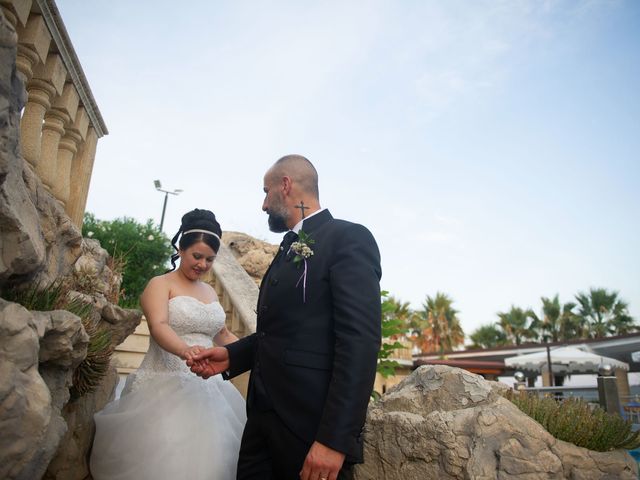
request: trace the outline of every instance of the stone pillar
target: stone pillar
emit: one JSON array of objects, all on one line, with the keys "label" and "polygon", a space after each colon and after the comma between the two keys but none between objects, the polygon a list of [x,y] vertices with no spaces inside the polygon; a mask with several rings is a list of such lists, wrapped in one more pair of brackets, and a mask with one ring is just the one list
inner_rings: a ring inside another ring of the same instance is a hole
[{"label": "stone pillar", "polygon": [[74,158],[72,169],[74,180],[71,184],[70,198],[67,207],[67,211],[71,219],[76,226],[81,229],[83,221],[83,217],[94,163],[98,138],[96,133],[93,127],[89,127],[85,141]]},{"label": "stone pillar", "polygon": [[16,62],[16,67],[19,74],[26,85],[31,79],[33,75],[33,69],[37,64],[45,62],[51,41],[51,35],[48,30],[44,19],[41,15],[33,14],[29,18],[25,27],[18,26],[17,30],[19,39]]},{"label": "stone pillar", "polygon": [[86,137],[89,121],[88,115],[83,107],[79,107],[76,113],[74,122],[65,129],[65,136],[61,139],[58,157],[58,175],[56,181],[56,189],[54,189],[54,195],[65,205],[68,215],[71,208],[69,203],[71,191],[74,184],[78,183],[80,179],[76,174],[78,170],[77,153],[82,143]]},{"label": "stone pillar", "polygon": [[24,26],[27,22],[31,8],[32,0],[0,0],[0,5],[6,18],[13,26],[15,30],[19,24]]},{"label": "stone pillar", "polygon": [[67,83],[64,87],[62,95],[58,96],[54,101],[51,108],[45,115],[42,133],[41,152],[41,158],[38,164],[37,171],[44,184],[50,191],[55,192],[57,188],[56,182],[58,177],[58,157],[60,142],[63,135],[65,135],[65,129],[74,117],[77,110],[79,98],[75,86],[71,83]]},{"label": "stone pillar", "polygon": [[56,176],[53,187],[53,195],[60,201],[62,205],[66,207],[70,196],[70,187],[72,168],[72,162],[77,150],[77,146],[81,138],[77,133],[70,130],[65,130],[65,134],[59,142],[59,149],[57,161]]},{"label": "stone pillar", "polygon": [[[48,115],[58,118],[64,117],[66,121],[63,127],[63,137],[58,140],[58,147],[57,156],[53,173],[52,193],[65,206],[69,198],[70,186],[70,178],[73,158],[77,150],[77,145],[81,138],[78,131],[72,127],[75,121],[79,103],[79,97],[77,92],[73,83],[66,83],[62,95],[55,100],[52,111]],[[47,121],[45,116],[45,127]]]},{"label": "stone pillar", "polygon": [[619,368],[615,369],[615,374],[618,388],[618,392],[621,399],[623,399],[621,403],[626,403],[630,397],[630,390],[628,378],[628,373],[626,370]]},{"label": "stone pillar", "polygon": [[50,109],[52,100],[56,94],[62,94],[66,73],[61,57],[55,53],[48,56],[45,63],[38,64],[34,70],[34,76],[28,85],[28,101],[21,120],[21,143],[23,156],[37,171],[40,163],[42,146],[42,137],[43,123],[46,112]]}]

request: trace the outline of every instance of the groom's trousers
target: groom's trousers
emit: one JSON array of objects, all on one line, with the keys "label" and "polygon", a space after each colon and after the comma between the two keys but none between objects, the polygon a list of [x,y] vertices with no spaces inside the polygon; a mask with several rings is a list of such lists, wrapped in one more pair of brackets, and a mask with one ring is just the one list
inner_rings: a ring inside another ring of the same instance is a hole
[{"label": "groom's trousers", "polygon": [[[254,410],[249,414],[244,431],[239,455],[237,475],[237,480],[299,480],[304,461],[311,445],[303,441],[285,426],[273,410],[264,411]],[[352,470],[351,465],[345,465],[338,476],[338,480],[352,480]]]}]

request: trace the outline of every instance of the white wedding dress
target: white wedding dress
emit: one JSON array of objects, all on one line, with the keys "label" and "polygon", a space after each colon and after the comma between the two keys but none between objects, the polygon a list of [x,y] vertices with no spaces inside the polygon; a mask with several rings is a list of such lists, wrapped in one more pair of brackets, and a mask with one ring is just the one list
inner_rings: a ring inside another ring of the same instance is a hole
[{"label": "white wedding dress", "polygon": [[[230,480],[236,477],[236,466],[242,433],[246,419],[244,400],[235,387],[222,379],[220,375],[204,380],[192,373],[180,358],[163,350],[151,337],[150,346],[139,369],[128,377],[121,398],[112,402],[95,415],[96,431],[90,463],[91,472],[95,480],[187,479],[192,480]],[[188,345],[212,346],[212,337],[224,326],[225,313],[219,302],[205,304],[192,297],[178,296],[169,300],[169,324]]]}]

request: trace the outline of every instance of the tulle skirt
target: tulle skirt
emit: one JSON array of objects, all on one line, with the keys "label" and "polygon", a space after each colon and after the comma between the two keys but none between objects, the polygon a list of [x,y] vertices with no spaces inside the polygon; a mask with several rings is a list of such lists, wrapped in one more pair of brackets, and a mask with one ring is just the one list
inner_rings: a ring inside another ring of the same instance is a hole
[{"label": "tulle skirt", "polygon": [[96,431],[90,462],[90,470],[95,480],[187,479],[192,480],[235,480],[238,455],[242,433],[246,419],[244,400],[234,386],[217,376],[208,380],[180,375],[158,375],[131,392],[111,403],[95,415]]}]

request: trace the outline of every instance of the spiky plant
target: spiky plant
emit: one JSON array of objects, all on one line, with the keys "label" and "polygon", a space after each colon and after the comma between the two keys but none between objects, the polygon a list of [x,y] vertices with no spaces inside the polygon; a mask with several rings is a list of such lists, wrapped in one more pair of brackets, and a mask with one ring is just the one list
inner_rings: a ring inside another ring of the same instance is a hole
[{"label": "spiky plant", "polygon": [[60,309],[64,303],[67,292],[67,288],[63,281],[56,281],[52,283],[44,286],[39,283],[34,283],[25,288],[15,288],[4,291],[1,294],[4,299],[20,304],[29,310],[36,311],[48,311]]},{"label": "spiky plant", "polygon": [[87,334],[90,338],[86,357],[76,369],[73,375],[73,383],[70,390],[72,399],[76,399],[94,390],[101,382],[108,370],[113,349],[111,342],[111,333],[98,327],[97,323],[93,319],[94,306],[77,297],[69,297],[70,286],[62,281],[57,281],[43,287],[38,284],[32,285],[25,289],[3,292],[3,297],[8,300],[19,303],[29,310],[41,311],[64,310],[71,312],[79,317]]},{"label": "spiky plant", "polygon": [[632,432],[632,423],[615,414],[609,414],[599,407],[593,407],[583,400],[578,398],[568,398],[560,402],[550,397],[541,397],[531,393],[509,391],[504,395],[522,411],[542,425],[548,432],[556,438],[591,450],[604,452],[619,449],[625,449],[632,450],[640,447],[640,431]]},{"label": "spiky plant", "polygon": [[113,350],[111,343],[111,332],[101,329],[93,322],[89,318],[82,317],[84,328],[90,338],[89,344],[87,348],[87,355],[73,373],[73,383],[70,390],[71,396],[74,400],[94,391],[100,384],[108,371]]}]

